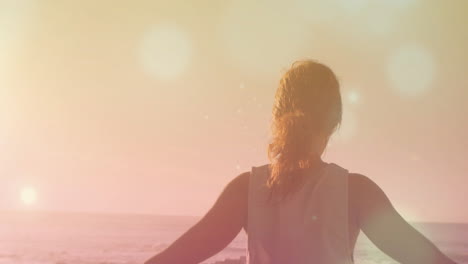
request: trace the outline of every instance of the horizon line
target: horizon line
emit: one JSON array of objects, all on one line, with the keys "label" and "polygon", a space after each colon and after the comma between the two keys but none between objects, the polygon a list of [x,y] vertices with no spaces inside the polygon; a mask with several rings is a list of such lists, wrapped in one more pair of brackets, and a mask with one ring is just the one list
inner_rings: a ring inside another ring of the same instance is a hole
[{"label": "horizon line", "polygon": [[[56,214],[74,214],[91,215],[128,216],[135,216],[158,217],[175,217],[196,218],[200,219],[204,216],[201,215],[197,216],[197,215],[168,214],[161,214],[142,212],[132,212],[102,211],[96,211],[66,210],[44,210],[22,209],[0,209],[0,214],[5,213],[33,213]],[[423,220],[410,220],[409,223],[422,224],[457,224],[468,225],[468,222],[443,221]]]}]

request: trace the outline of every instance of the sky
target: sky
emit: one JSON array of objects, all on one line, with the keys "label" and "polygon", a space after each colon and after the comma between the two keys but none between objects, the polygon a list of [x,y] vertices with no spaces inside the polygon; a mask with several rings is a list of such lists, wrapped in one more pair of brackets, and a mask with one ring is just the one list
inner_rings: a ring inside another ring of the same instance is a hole
[{"label": "sky", "polygon": [[344,102],[343,125],[331,141],[323,159],[370,177],[384,190],[400,213],[411,221],[468,222],[468,211],[464,202],[467,188],[468,124],[468,74],[468,33],[466,29],[468,2],[461,0],[439,1],[406,0],[256,1],[241,0],[235,1],[109,1],[0,0],[0,210],[32,210],[189,215],[203,215],[211,206],[226,184],[241,173],[268,162],[266,152],[274,93],[281,75],[297,59],[314,59],[329,65],[339,78]]}]

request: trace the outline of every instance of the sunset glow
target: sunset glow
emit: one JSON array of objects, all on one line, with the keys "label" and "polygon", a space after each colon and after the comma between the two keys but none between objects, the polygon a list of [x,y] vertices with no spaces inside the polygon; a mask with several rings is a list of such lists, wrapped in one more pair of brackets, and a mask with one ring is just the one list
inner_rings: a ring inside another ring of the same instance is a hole
[{"label": "sunset glow", "polygon": [[446,6],[444,1],[398,0],[264,1],[208,1],[192,6],[183,1],[111,1],[20,1],[8,0],[0,2],[0,167],[0,210],[21,210],[31,207],[38,211],[116,212],[173,215],[204,215],[230,180],[256,166],[268,163],[267,148],[274,95],[281,75],[295,60],[312,59],[326,64],[336,73],[341,87],[344,113],[341,127],[333,136],[323,159],[369,177],[383,189],[397,208],[408,208],[410,220],[468,222],[468,212],[461,209],[468,182],[465,176],[467,151],[465,144],[468,131],[467,109],[468,88],[466,80],[468,36],[465,32],[467,1],[456,1]]},{"label": "sunset glow", "polygon": [[441,1],[395,0],[188,1],[184,0],[102,1],[0,0],[0,264],[49,263],[98,264],[136,263],[155,264],[177,263],[238,264],[266,262],[283,263],[396,263],[452,263],[428,260],[439,254],[428,240],[455,259],[457,264],[468,264],[468,211],[466,205],[468,158],[468,29],[468,0]]}]

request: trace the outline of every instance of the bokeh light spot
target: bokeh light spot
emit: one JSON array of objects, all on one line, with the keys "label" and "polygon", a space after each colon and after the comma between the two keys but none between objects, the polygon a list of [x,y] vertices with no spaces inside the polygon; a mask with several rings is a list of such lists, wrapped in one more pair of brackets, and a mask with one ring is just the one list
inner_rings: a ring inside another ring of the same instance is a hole
[{"label": "bokeh light spot", "polygon": [[435,62],[430,52],[420,46],[414,45],[410,45],[402,47],[393,54],[388,63],[387,70],[389,80],[392,87],[400,94],[406,96],[415,96],[420,95],[429,90],[434,79],[435,71]]},{"label": "bokeh light spot", "polygon": [[143,39],[140,49],[140,60],[145,71],[152,76],[158,79],[167,80],[173,79],[179,76],[188,66],[191,53],[191,45],[189,39],[185,33],[177,27],[169,24],[160,25],[147,32]]},{"label": "bokeh light spot", "polygon": [[354,104],[355,104],[359,103],[361,98],[360,94],[356,91],[350,91],[347,95],[347,99],[349,103]]}]

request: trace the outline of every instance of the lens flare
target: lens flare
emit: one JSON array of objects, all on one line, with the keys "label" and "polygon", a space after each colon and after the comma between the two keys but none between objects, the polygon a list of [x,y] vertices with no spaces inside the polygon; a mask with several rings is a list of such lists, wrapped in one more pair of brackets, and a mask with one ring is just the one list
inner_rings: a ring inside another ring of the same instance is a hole
[{"label": "lens flare", "polygon": [[145,72],[158,79],[165,80],[170,80],[179,76],[188,66],[191,53],[191,45],[189,39],[184,31],[173,25],[167,24],[165,25],[160,25],[147,32],[143,39],[140,49],[140,60]]},{"label": "lens flare", "polygon": [[353,90],[347,93],[347,101],[351,104],[358,104],[360,102],[361,98],[360,94],[356,91]]},{"label": "lens flare", "polygon": [[36,190],[32,187],[25,187],[21,189],[20,194],[20,198],[23,204],[28,205],[32,205],[36,203],[37,199],[37,195]]},{"label": "lens flare", "polygon": [[436,71],[434,59],[429,51],[417,45],[407,45],[409,46],[404,46],[397,50],[390,58],[387,68],[388,77],[391,85],[399,94],[406,96],[416,96],[421,95],[429,90],[434,80],[434,76]]}]

